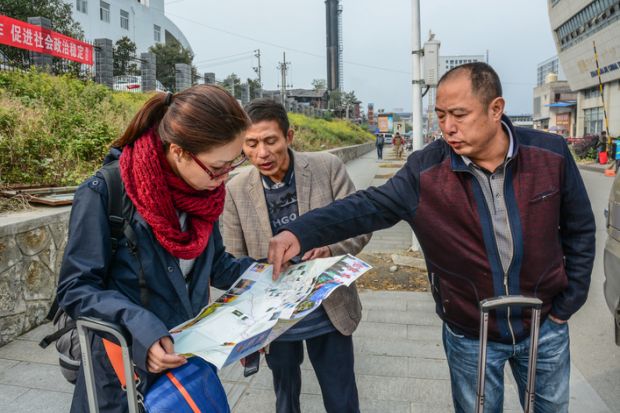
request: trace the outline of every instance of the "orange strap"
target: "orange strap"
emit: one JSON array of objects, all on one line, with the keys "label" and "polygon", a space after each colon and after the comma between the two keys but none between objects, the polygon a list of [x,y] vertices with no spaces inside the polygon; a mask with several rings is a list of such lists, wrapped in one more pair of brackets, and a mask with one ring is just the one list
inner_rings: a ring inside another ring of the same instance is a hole
[{"label": "orange strap", "polygon": [[166,375],[174,385],[181,394],[194,413],[202,413],[198,407],[190,395],[185,388],[171,372],[167,372]]},{"label": "orange strap", "polygon": [[[126,386],[126,382],[122,357],[122,350],[120,346],[106,339],[102,339],[103,344],[108,357],[110,361],[114,371],[122,386],[124,389]],[[136,382],[140,379],[134,372],[134,379]]]}]

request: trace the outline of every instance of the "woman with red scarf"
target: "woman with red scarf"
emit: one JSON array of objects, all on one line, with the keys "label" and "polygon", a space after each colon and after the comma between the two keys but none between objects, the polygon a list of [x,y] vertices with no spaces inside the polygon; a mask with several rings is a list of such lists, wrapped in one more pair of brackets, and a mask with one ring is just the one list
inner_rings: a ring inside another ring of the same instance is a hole
[{"label": "woman with red scarf", "polygon": [[[169,329],[195,316],[209,301],[209,286],[228,289],[252,262],[250,258],[235,259],[225,252],[217,221],[223,209],[225,194],[224,184],[229,172],[245,160],[241,150],[244,133],[250,122],[237,100],[218,86],[200,85],[175,94],[160,93],[152,97],[136,115],[123,135],[115,142],[105,162],[119,168],[126,195],[135,208],[130,224],[138,244],[133,248],[126,238],[119,239],[114,253],[111,246],[107,188],[100,171],[76,190],[69,226],[69,236],[61,269],[58,290],[59,305],[73,318],[87,316],[122,325],[130,335],[132,358],[140,378],[139,390],[143,393],[163,371],[183,365],[187,359],[175,353]],[[91,344],[100,412],[127,412],[126,397],[108,359],[100,337],[93,336]],[[83,371],[79,370],[71,412],[88,412]]]}]

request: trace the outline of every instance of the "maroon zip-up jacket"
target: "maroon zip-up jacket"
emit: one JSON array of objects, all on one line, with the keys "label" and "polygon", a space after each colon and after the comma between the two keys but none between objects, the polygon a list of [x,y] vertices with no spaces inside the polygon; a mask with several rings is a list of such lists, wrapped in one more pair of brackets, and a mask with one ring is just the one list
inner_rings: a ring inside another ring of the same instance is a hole
[{"label": "maroon zip-up jacket", "polygon": [[[422,248],[427,264],[438,315],[453,328],[471,337],[477,337],[479,332],[479,301],[493,296],[516,294],[539,297],[543,302],[542,317],[551,314],[565,321],[582,306],[587,297],[595,251],[595,222],[590,203],[580,174],[565,141],[560,136],[530,129],[514,128],[505,115],[501,120],[510,126],[515,143],[515,155],[506,166],[504,192],[515,252],[508,271],[504,273],[495,241],[490,214],[480,185],[460,157],[442,139],[411,155],[402,169],[384,185],[357,192],[326,207],[314,210],[282,229],[292,231],[301,242],[302,251],[392,226],[402,219],[411,225]],[[508,343],[517,342],[528,336],[530,311],[514,307],[510,312],[504,310],[491,313],[489,335],[490,340]]]}]

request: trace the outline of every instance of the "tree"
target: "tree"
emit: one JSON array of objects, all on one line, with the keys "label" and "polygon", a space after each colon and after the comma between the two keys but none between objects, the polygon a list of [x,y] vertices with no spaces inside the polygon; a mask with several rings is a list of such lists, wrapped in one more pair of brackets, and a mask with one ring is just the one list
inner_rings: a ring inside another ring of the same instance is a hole
[{"label": "tree", "polygon": [[347,92],[338,90],[334,90],[329,93],[329,97],[328,106],[334,113],[335,117],[343,117],[348,116],[348,111],[352,110],[354,106],[360,102],[355,95],[355,91]]},{"label": "tree", "polygon": [[323,90],[327,89],[327,83],[325,79],[314,79],[311,83],[315,91]]},{"label": "tree", "polygon": [[260,84],[258,79],[252,79],[248,78],[247,81],[250,87],[250,99],[254,99],[260,97],[261,90],[262,88]]},{"label": "tree", "polygon": [[242,92],[241,87],[241,80],[234,72],[224,79],[222,86],[226,89],[237,99],[241,99]]},{"label": "tree", "polygon": [[[0,14],[2,14],[18,20],[27,21],[28,17],[45,17],[51,20],[52,30],[77,39],[83,39],[83,32],[79,23],[74,21],[72,17],[72,7],[71,3],[60,0],[2,0],[0,3]],[[0,45],[0,51],[14,64],[19,64],[24,65],[29,63],[29,51],[9,46]],[[54,58],[54,65],[55,71],[60,71],[62,64],[60,58]]]},{"label": "tree", "polygon": [[138,75],[140,72],[135,60],[136,48],[136,44],[127,37],[125,36],[116,41],[114,49],[114,76],[129,75]]},{"label": "tree", "polygon": [[342,100],[343,96],[341,91],[337,90],[329,91],[328,108],[334,110],[339,110],[342,106]]},{"label": "tree", "polygon": [[355,94],[354,90],[350,92],[343,92],[342,97],[342,104],[345,108],[349,105],[351,107],[360,102],[355,95]]},{"label": "tree", "polygon": [[347,119],[351,117],[351,112],[356,105],[360,103],[361,103],[355,95],[355,91],[351,91],[349,92],[345,92],[343,93],[342,102],[344,112]]},{"label": "tree", "polygon": [[194,57],[190,51],[182,46],[179,42],[171,41],[165,44],[157,43],[148,50],[156,55],[156,78],[169,90],[176,90],[176,77],[175,64],[179,63],[183,63],[191,65]]}]

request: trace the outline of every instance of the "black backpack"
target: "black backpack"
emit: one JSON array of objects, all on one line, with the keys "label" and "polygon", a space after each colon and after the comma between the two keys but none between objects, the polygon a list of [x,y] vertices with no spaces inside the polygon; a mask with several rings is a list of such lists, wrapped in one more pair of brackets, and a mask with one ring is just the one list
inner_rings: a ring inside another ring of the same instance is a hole
[{"label": "black backpack", "polygon": [[[108,191],[108,214],[110,229],[110,237],[112,258],[118,249],[118,242],[124,235],[127,239],[129,247],[131,252],[140,264],[139,279],[141,305],[148,306],[148,292],[143,271],[138,252],[137,236],[130,224],[136,208],[126,194],[120,174],[118,161],[114,161],[105,165],[98,171],[106,183]],[[60,307],[58,305],[57,296],[53,302],[47,318],[53,322],[55,331],[41,340],[39,346],[46,349],[51,343],[56,342],[56,346],[59,356],[59,363],[62,375],[71,383],[75,384],[81,361],[81,353],[75,321]]]}]

